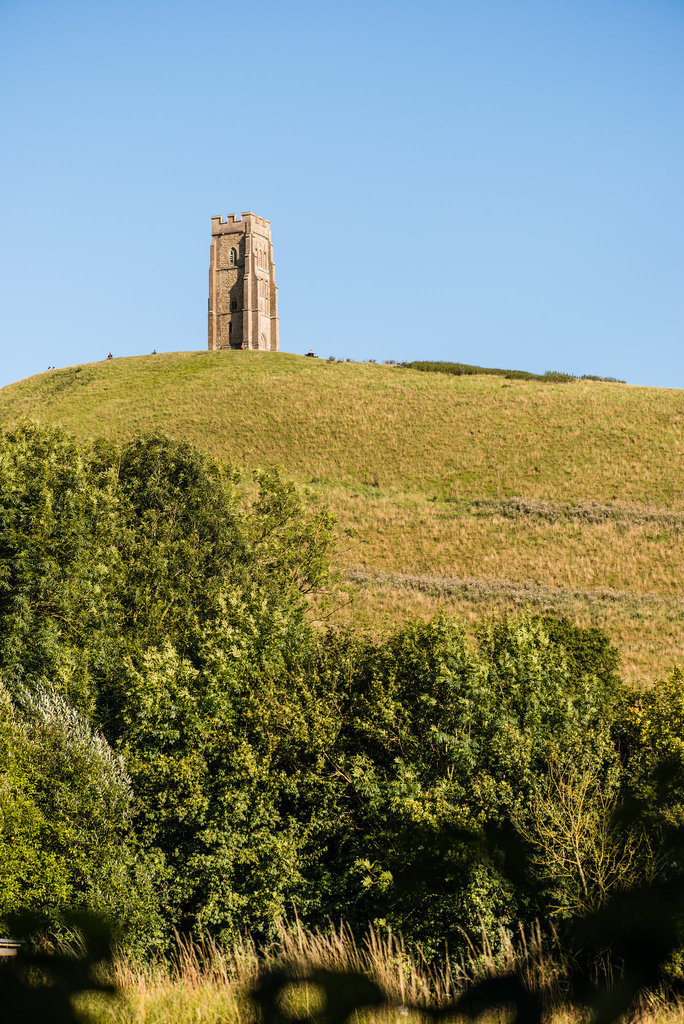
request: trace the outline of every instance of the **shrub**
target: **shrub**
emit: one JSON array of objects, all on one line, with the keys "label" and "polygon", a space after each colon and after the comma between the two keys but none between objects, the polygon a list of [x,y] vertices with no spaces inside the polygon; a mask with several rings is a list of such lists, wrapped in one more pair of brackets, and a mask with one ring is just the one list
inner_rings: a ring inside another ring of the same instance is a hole
[{"label": "shrub", "polygon": [[[307,643],[306,594],[326,585],[332,520],[325,511],[307,510],[295,489],[272,472],[257,475],[255,496],[247,501],[237,490],[237,475],[214,464],[190,446],[159,437],[135,440],[123,446],[79,444],[61,432],[26,426],[0,434],[0,670],[14,701],[51,689],[123,755],[133,788],[131,816],[138,843],[158,865],[157,883],[167,925],[241,929],[246,920],[267,932],[295,885],[284,867],[288,841],[294,879],[300,878],[296,852],[299,838],[284,815],[279,837],[268,782],[271,761],[263,755],[294,715],[287,688],[290,659]],[[60,892],[48,901],[53,909],[75,889],[70,876],[69,841],[40,844],[55,861],[39,861],[35,883]],[[49,799],[56,800],[60,785],[55,774],[43,779]],[[277,793],[292,784],[273,767],[273,790]],[[20,734],[10,731],[6,743],[17,752]],[[252,803],[263,788],[261,818]],[[265,846],[259,853],[256,821]],[[216,801],[207,803],[211,782]]]},{"label": "shrub", "polygon": [[54,691],[40,688],[24,692],[19,703],[13,702],[4,688],[0,688],[0,809],[2,820],[0,835],[0,922],[12,915],[29,912],[48,930],[59,931],[61,915],[70,910],[93,910],[118,923],[120,940],[128,941],[144,932],[152,942],[157,926],[150,874],[143,856],[136,852],[131,824],[131,787],[122,759],[90,725]]},{"label": "shrub", "polygon": [[475,365],[448,362],[419,360],[397,365],[425,372],[439,372],[454,375],[489,375],[500,376],[508,379],[527,380],[551,383],[563,383],[572,382],[578,379],[615,382],[615,378],[585,375],[580,378],[574,375],[558,371],[547,371],[543,374],[536,374],[529,371],[482,367]]},{"label": "shrub", "polygon": [[[306,619],[307,596],[328,586],[332,520],[273,472],[257,474],[250,498],[244,495],[235,472],[217,465],[188,445],[155,435],[122,445],[81,445],[61,433],[26,425],[0,435],[0,670],[3,674],[4,797],[8,819],[21,841],[5,854],[7,910],[23,898],[37,901],[53,919],[67,900],[91,905],[108,894],[112,912],[132,924],[162,916],[165,927],[231,939],[246,930],[267,941],[293,905],[305,925],[346,916],[354,926],[401,929],[431,956],[463,946],[463,929],[480,920],[488,927],[594,907],[625,875],[610,814],[626,777],[635,793],[650,794],[657,767],[648,745],[678,766],[677,686],[657,692],[646,731],[637,704],[626,705],[617,676],[617,655],[602,633],[550,618],[495,619],[482,625],[474,647],[459,624],[442,619],[409,625],[383,640],[312,630]],[[611,850],[608,873],[598,863],[599,850]],[[628,773],[623,753],[630,745],[636,759]],[[674,791],[670,801],[673,820],[680,814]],[[522,847],[528,868],[515,868]],[[153,878],[156,908],[146,895]]]},{"label": "shrub", "polygon": [[[609,794],[614,794],[615,755],[609,730],[617,697],[613,676],[578,672],[579,651],[570,659],[562,646],[551,639],[539,619],[496,620],[482,628],[478,650],[469,649],[462,627],[444,620],[408,626],[381,645],[348,643],[348,682],[344,691],[328,687],[338,708],[339,736],[326,759],[335,780],[335,813],[328,816],[326,854],[318,860],[319,889],[330,894],[330,914],[342,914],[360,927],[370,919],[399,929],[434,955],[445,940],[455,950],[462,942],[462,931],[478,921],[493,928],[569,906],[567,895],[578,880],[564,878],[561,870],[571,837],[557,825],[558,873],[549,876],[548,865],[537,855],[535,824],[540,795],[552,792],[550,782],[558,764],[573,762],[592,774],[600,788],[610,775]],[[512,854],[521,842],[532,850],[533,873],[523,878],[510,871]],[[586,845],[587,865],[595,851]]]}]

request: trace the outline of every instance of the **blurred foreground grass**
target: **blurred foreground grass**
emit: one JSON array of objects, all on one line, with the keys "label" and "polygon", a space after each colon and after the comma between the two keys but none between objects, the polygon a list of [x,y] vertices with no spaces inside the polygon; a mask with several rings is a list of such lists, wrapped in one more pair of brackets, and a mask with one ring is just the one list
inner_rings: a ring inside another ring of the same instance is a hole
[{"label": "blurred foreground grass", "polygon": [[[227,951],[213,943],[197,944],[179,942],[172,964],[140,966],[120,958],[114,965],[113,979],[120,993],[114,998],[97,994],[77,997],[76,1007],[87,1021],[98,1024],[250,1024],[260,1018],[248,996],[260,973],[284,962],[300,967],[303,975],[312,969],[358,972],[377,982],[391,999],[426,1009],[443,1007],[475,982],[495,978],[507,971],[517,971],[529,987],[548,987],[552,994],[545,1019],[556,1024],[576,1024],[588,1018],[563,1003],[563,983],[566,966],[558,946],[543,941],[538,930],[493,942],[484,934],[481,945],[461,964],[436,970],[408,953],[399,939],[370,931],[359,944],[344,927],[329,934],[308,932],[297,926],[290,930],[283,929],[268,953],[259,955],[248,940]],[[641,1000],[629,1019],[644,1024],[683,1024],[684,1005],[653,995]],[[313,985],[304,983],[286,988],[283,1010],[289,1015],[307,1020],[321,1009],[321,992]],[[354,1018],[361,1024],[398,1024],[407,1020],[407,1009],[397,1007],[366,1010]],[[501,1024],[511,1016],[505,1012],[488,1012],[481,1018],[485,1024]],[[431,1019],[429,1013],[412,1010],[409,1018],[421,1024]]]}]

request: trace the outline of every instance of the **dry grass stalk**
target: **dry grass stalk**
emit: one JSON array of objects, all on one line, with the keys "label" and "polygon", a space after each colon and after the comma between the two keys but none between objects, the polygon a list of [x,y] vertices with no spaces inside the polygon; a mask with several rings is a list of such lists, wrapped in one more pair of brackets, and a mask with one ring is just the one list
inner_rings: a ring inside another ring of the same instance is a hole
[{"label": "dry grass stalk", "polygon": [[[483,929],[478,944],[471,943],[468,954],[460,963],[433,968],[419,956],[409,955],[400,937],[371,930],[359,942],[345,925],[325,932],[306,930],[297,922],[281,929],[269,949],[258,952],[253,942],[247,938],[226,949],[210,939],[200,942],[178,937],[171,963],[135,964],[120,955],[114,967],[114,980],[122,995],[114,1002],[92,997],[81,1000],[80,1007],[93,1024],[251,1024],[255,1016],[245,995],[261,971],[285,962],[300,967],[303,976],[311,967],[362,971],[378,981],[393,1001],[418,1006],[443,1005],[457,996],[469,982],[494,977],[502,972],[515,972],[528,987],[547,991],[546,1017],[552,1024],[581,1024],[582,1018],[566,1006],[566,962],[556,935],[543,936],[538,926],[512,934],[503,931],[494,938]],[[643,999],[632,1017],[633,1024],[684,1024],[684,1006],[656,995]],[[300,1013],[317,1007],[317,991],[305,984],[292,993],[292,1008]],[[400,1009],[365,1014],[358,1024],[399,1024],[407,1019]],[[489,1016],[482,1024],[501,1024],[510,1016],[504,1011]]]}]

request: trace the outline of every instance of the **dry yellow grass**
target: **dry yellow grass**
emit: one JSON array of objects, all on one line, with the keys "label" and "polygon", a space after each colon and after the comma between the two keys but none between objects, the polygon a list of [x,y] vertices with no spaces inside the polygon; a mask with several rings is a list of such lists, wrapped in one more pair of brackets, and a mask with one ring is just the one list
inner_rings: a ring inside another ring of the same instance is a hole
[{"label": "dry yellow grass", "polygon": [[331,363],[281,353],[198,352],[131,358],[46,373],[0,390],[0,418],[11,419],[24,414],[49,422],[62,422],[78,434],[122,437],[138,430],[160,429],[188,438],[207,451],[261,465],[279,461],[291,476],[359,486],[377,481],[384,490],[453,498],[519,495],[565,501],[622,501],[684,510],[681,475],[684,452],[684,392],[583,381],[566,384],[544,384],[483,376],[453,377],[379,365]]},{"label": "dry yellow grass", "polygon": [[370,364],[331,363],[284,354],[199,352],[121,359],[43,374],[0,390],[0,418],[10,422],[24,415],[64,426],[79,435],[119,438],[156,428],[186,438],[212,454],[249,466],[276,464],[331,505],[353,536],[341,534],[335,561],[357,580],[355,601],[338,614],[338,621],[356,621],[379,630],[412,614],[427,615],[441,608],[468,616],[524,605],[570,616],[579,623],[601,625],[622,650],[626,678],[646,684],[684,660],[683,604],[679,584],[684,566],[684,392],[599,382],[542,383],[484,376],[456,377]]},{"label": "dry yellow grass", "polygon": [[354,529],[354,534],[339,541],[338,562],[353,585],[352,602],[337,613],[336,620],[381,632],[416,615],[426,619],[441,610],[471,620],[489,612],[526,608],[540,612],[566,615],[580,625],[602,627],[621,650],[623,678],[637,686],[667,674],[677,664],[684,664],[684,597],[680,583],[684,575],[684,518],[674,514],[660,519],[658,510],[601,507],[595,517],[565,515],[547,520],[533,514],[504,515],[495,503],[486,508],[456,509],[448,503],[430,502],[418,496],[397,498],[376,493],[361,496],[340,488],[328,493],[342,523]]},{"label": "dry yellow grass", "polygon": [[[112,979],[118,991],[117,997],[83,996],[77,1004],[85,1019],[95,1024],[251,1024],[257,1018],[247,995],[261,971],[285,963],[294,967],[294,975],[318,968],[361,972],[377,981],[397,1008],[367,1011],[355,1018],[358,1024],[397,1024],[407,1018],[403,1003],[414,1007],[413,1018],[419,1024],[431,1019],[419,1010],[421,1006],[443,1007],[459,995],[468,983],[514,970],[530,988],[548,991],[546,1020],[551,1024],[582,1024],[578,1013],[569,1010],[564,1001],[566,964],[558,944],[543,940],[539,930],[500,935],[494,946],[484,932],[480,943],[463,962],[434,968],[407,952],[400,938],[371,931],[359,943],[345,926],[325,933],[309,932],[296,925],[290,929],[283,928],[270,949],[259,954],[248,939],[227,950],[211,942],[199,944],[181,940],[171,963],[140,966],[120,957],[115,964]],[[631,1019],[636,1024],[683,1024],[684,1007],[656,996],[644,999]],[[320,992],[311,984],[295,984],[285,993],[286,1009],[298,1018],[321,1008]],[[483,1016],[483,1024],[500,1024],[511,1017],[506,1013],[489,1013]]]},{"label": "dry yellow grass", "polygon": [[349,575],[356,584],[352,589],[350,604],[341,603],[334,619],[341,625],[355,625],[377,634],[383,633],[412,618],[428,619],[441,612],[473,624],[488,615],[522,610],[566,616],[581,626],[597,626],[603,629],[622,653],[621,677],[631,685],[640,688],[667,674],[675,664],[684,665],[684,637],[682,633],[682,604],[663,604],[646,600],[642,603],[632,595],[605,593],[576,594],[544,588],[516,588],[506,582],[481,578],[454,579],[434,577],[360,576],[352,571]]},{"label": "dry yellow grass", "polygon": [[[248,939],[226,950],[210,940],[200,944],[180,939],[170,963],[137,965],[121,957],[115,962],[112,979],[118,993],[117,998],[85,996],[80,1005],[99,1024],[153,1024],[202,1022],[240,1024],[254,1020],[255,1016],[248,995],[260,972],[283,963],[294,965],[302,972],[315,968],[358,971],[374,978],[393,1001],[418,1005],[442,1004],[455,996],[468,976],[465,970],[453,973],[449,965],[436,970],[409,954],[398,936],[380,934],[371,930],[360,943],[344,925],[326,932],[307,931],[297,924],[290,928],[283,927],[269,949],[258,952]],[[299,1013],[312,1011],[317,1006],[318,994],[310,985],[303,985],[291,994],[291,1009]],[[387,1022],[401,1019],[395,1012],[379,1012],[368,1016],[368,1021]],[[486,957],[476,966],[479,971],[493,969]]]}]

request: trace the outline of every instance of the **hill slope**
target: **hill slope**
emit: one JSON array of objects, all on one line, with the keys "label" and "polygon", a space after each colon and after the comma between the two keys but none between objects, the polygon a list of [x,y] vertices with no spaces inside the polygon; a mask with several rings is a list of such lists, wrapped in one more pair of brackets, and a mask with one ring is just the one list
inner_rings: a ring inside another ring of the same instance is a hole
[{"label": "hill slope", "polygon": [[430,614],[441,606],[466,614],[523,604],[571,615],[577,621],[602,625],[623,649],[626,674],[637,681],[667,672],[675,660],[684,661],[680,583],[684,567],[684,392],[586,381],[559,384],[481,376],[453,377],[373,364],[330,363],[282,353],[194,352],[121,359],[42,374],[0,390],[0,418],[9,422],[23,415],[63,425],[77,434],[115,438],[155,428],[186,438],[216,455],[252,465],[279,464],[290,477],[307,484],[335,508],[343,525],[355,527],[356,537],[341,539],[338,560],[360,587],[354,604],[337,614],[377,626],[411,613]]}]

